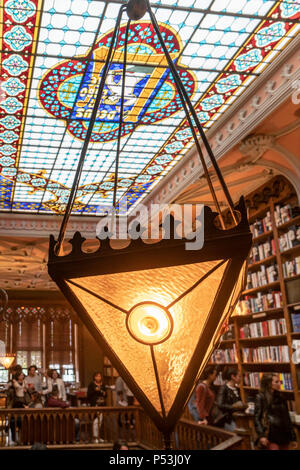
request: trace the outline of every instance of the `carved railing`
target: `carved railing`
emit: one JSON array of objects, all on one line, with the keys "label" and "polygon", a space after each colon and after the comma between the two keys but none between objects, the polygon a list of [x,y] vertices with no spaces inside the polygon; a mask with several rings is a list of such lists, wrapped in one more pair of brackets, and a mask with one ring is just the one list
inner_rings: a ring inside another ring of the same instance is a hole
[{"label": "carved railing", "polygon": [[[175,450],[215,450],[220,446],[225,449],[241,449],[243,439],[235,434],[212,426],[201,426],[194,422],[184,418],[182,418],[178,423],[172,437],[172,448]],[[163,449],[163,441],[161,435],[147,415],[142,412],[140,412],[139,423],[142,430],[139,443],[148,448]]]},{"label": "carved railing", "polygon": [[[71,447],[75,446],[111,448],[114,441],[121,438],[127,440],[130,445],[135,448],[163,449],[162,437],[150,419],[141,408],[132,406],[127,408],[105,407],[88,407],[59,409],[55,408],[33,409],[0,409],[0,448],[10,448],[14,444],[20,446],[30,446],[36,442],[42,443],[50,447]],[[235,434],[210,426],[201,426],[186,419],[181,419],[178,424],[172,436],[172,449],[189,450],[203,450],[223,448],[230,449],[241,449],[243,439]]]}]

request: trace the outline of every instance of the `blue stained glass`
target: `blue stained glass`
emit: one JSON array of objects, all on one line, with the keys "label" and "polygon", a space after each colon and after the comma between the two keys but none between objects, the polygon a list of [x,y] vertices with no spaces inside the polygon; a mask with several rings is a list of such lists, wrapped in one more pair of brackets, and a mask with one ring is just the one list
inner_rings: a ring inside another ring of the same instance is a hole
[{"label": "blue stained glass", "polygon": [[[115,23],[114,13],[119,6],[91,0],[84,6],[80,0],[70,0],[67,4],[55,2],[41,17],[40,33],[34,60],[33,80],[26,82],[30,62],[21,52],[33,42],[26,22],[35,22],[34,0],[7,0],[4,6],[13,24],[3,34],[6,47],[10,46],[13,53],[3,58],[2,67],[7,76],[1,86],[7,95],[0,102],[1,117],[0,146],[1,171],[0,178],[0,209],[49,213],[62,210],[67,202],[83,140],[86,134],[104,59],[111,40],[108,36]],[[238,7],[243,18],[232,16],[237,9],[233,2],[202,2],[200,8],[212,8],[202,15],[193,11],[198,2],[184,0],[169,4],[174,13],[167,12],[164,19],[160,18],[162,34],[194,106],[203,125],[209,129],[224,108],[229,95],[234,102],[237,90],[245,89],[243,72],[254,73],[258,65],[269,60],[261,53],[261,49],[270,46],[275,50],[285,47],[278,41],[283,37],[296,35],[287,20],[300,12],[297,1],[281,2],[277,9],[286,22],[259,23],[252,16],[259,14],[268,16],[275,5],[273,1],[257,0],[241,1]],[[178,162],[193,142],[190,130],[181,124],[184,117],[181,102],[161,52],[159,42],[149,26],[141,22],[130,25],[128,53],[130,57],[126,78],[125,102],[122,144],[119,172],[118,197],[124,194],[128,196],[130,207],[136,205],[173,166],[174,156]],[[94,126],[78,192],[74,214],[98,214],[100,201],[107,205],[112,205],[116,143],[119,118],[123,50],[119,48],[119,56],[112,65]],[[100,21],[99,43],[85,72],[86,59]],[[22,115],[24,90],[31,82],[33,87],[30,91],[26,121]],[[17,166],[15,161],[21,128],[25,128]],[[16,176],[18,183],[14,201],[10,201],[12,181]],[[244,49],[252,33],[257,46]],[[230,75],[225,73],[234,53],[235,58]],[[125,18],[119,46],[124,47]],[[176,11],[176,4],[187,8],[186,12]],[[49,198],[49,192],[58,199],[54,205]],[[163,15],[165,10],[158,9],[158,14]],[[79,99],[74,102],[80,86]],[[212,71],[200,72],[204,67]]]}]

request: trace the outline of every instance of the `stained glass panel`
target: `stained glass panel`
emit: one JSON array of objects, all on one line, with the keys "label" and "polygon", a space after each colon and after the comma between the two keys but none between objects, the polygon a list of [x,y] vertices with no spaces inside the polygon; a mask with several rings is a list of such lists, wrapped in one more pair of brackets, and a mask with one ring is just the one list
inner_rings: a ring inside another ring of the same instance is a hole
[{"label": "stained glass panel", "polygon": [[[0,211],[43,213],[62,213],[65,209],[89,121],[96,92],[118,12],[123,1],[69,0],[3,0],[0,9],[1,72],[0,95]],[[209,129],[219,118],[284,49],[299,31],[300,1],[238,0],[163,0],[155,2],[153,9],[168,49],[204,128]],[[123,196],[127,197],[130,210],[148,194],[186,153],[193,143],[171,75],[147,13],[141,21],[132,23],[129,34],[124,116],[117,186],[117,201]],[[124,13],[117,47],[96,119],[79,186],[73,212],[79,215],[98,215],[112,205],[115,176],[116,143],[120,106],[125,28],[127,17]]]}]

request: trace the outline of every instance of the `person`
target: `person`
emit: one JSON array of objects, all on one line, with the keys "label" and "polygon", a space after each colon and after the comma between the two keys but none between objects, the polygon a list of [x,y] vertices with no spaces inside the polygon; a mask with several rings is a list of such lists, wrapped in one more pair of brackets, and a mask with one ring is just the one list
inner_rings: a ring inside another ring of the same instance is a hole
[{"label": "person", "polygon": [[196,389],[196,405],[199,416],[198,424],[206,425],[208,424],[212,424],[211,416],[210,413],[214,404],[215,400],[215,394],[211,387],[216,378],[217,374],[217,368],[214,366],[208,366],[204,371],[202,375],[202,381],[198,385]]},{"label": "person", "polygon": [[[14,389],[14,399],[12,404],[12,408],[27,408],[28,406],[29,398],[25,381],[25,376],[22,371],[16,372],[12,381],[12,385]],[[16,438],[16,424],[20,431],[21,429],[21,417],[19,416],[16,421],[14,415],[12,415],[10,420],[11,440],[10,445],[14,445]]]},{"label": "person", "polygon": [[[93,374],[93,379],[88,386],[87,395],[87,400],[90,406],[106,406],[106,396],[107,394],[102,382],[102,377],[101,372],[98,371]],[[93,442],[96,443],[103,442],[103,439],[99,438],[99,431],[101,427],[103,419],[103,413],[98,413],[96,418],[93,421]]]},{"label": "person", "polygon": [[48,369],[43,375],[42,390],[42,394],[44,406],[47,406],[47,401],[50,396],[52,392],[52,374],[53,370],[52,369]]},{"label": "person", "polygon": [[35,442],[30,448],[29,450],[37,450],[39,451],[44,450],[48,450],[48,449],[47,445],[39,442]]},{"label": "person", "polygon": [[69,403],[66,401],[60,399],[59,397],[59,393],[57,389],[53,389],[47,401],[47,407],[54,407],[65,408],[69,407]]},{"label": "person", "polygon": [[128,387],[123,379],[119,376],[118,376],[115,383],[116,399],[116,406],[132,406],[134,402],[134,396],[133,394]]},{"label": "person", "polygon": [[12,408],[14,404],[15,398],[15,388],[13,385],[13,379],[15,379],[17,374],[22,372],[22,368],[21,366],[17,364],[10,369],[11,378],[7,383],[5,388],[6,390],[6,408]]},{"label": "person", "polygon": [[129,450],[129,448],[127,442],[125,440],[121,440],[121,439],[114,442],[112,450],[116,451],[121,450]]},{"label": "person", "polygon": [[255,443],[257,448],[269,450],[288,450],[290,447],[296,449],[297,445],[296,436],[290,418],[286,400],[280,395],[280,380],[278,374],[272,373],[264,373],[261,380],[260,390],[256,396],[254,414],[254,420],[255,430],[257,434],[257,439]]},{"label": "person", "polygon": [[188,408],[191,415],[195,421],[199,424],[208,424],[208,418],[210,418],[210,411],[214,403],[215,398],[215,394],[212,388],[212,385],[216,378],[217,374],[217,367],[213,365],[206,367],[191,396],[188,403]]},{"label": "person", "polygon": [[[115,383],[116,401],[116,406],[121,407],[125,407],[134,405],[134,395],[128,387],[122,377],[118,376]],[[125,429],[129,429],[134,430],[135,426],[135,421],[133,413],[128,414],[127,412],[124,414],[119,412],[118,419],[118,424],[121,431],[126,433]],[[124,417],[124,422],[122,421]]]},{"label": "person", "polygon": [[219,409],[223,414],[224,428],[225,430],[233,432],[235,429],[235,423],[233,419],[233,415],[234,411],[237,411],[245,408],[241,400],[239,388],[238,387],[241,381],[241,375],[236,367],[225,367],[223,374],[223,378],[226,382],[220,388],[217,399],[217,405]]},{"label": "person", "polygon": [[34,390],[30,394],[30,401],[28,405],[28,408],[43,408],[43,406],[41,398],[41,394]]},{"label": "person", "polygon": [[194,420],[195,421],[198,423],[200,421],[200,417],[199,412],[197,408],[196,401],[196,392],[197,388],[200,383],[199,381],[194,388],[194,389],[190,398],[188,402],[188,409],[190,414]]},{"label": "person", "polygon": [[63,381],[60,377],[56,369],[53,369],[50,376],[51,380],[48,384],[48,393],[53,391],[57,389],[58,393],[58,399],[65,401],[67,400],[65,386]]},{"label": "person", "polygon": [[22,408],[26,406],[27,406],[29,399],[28,392],[25,380],[25,376],[23,372],[21,372],[23,371],[15,373],[15,378],[12,379],[12,384],[14,388],[15,392],[15,396],[13,406],[13,408]]},{"label": "person", "polygon": [[28,374],[26,378],[25,379],[25,383],[29,392],[31,390],[37,391],[39,393],[43,392],[42,391],[42,383],[40,375],[37,374],[37,369],[36,365],[31,365],[28,369]]},{"label": "person", "polygon": [[87,400],[91,407],[92,406],[105,406],[106,402],[106,391],[103,385],[101,372],[96,371],[93,375],[93,380],[89,383],[87,391]]}]

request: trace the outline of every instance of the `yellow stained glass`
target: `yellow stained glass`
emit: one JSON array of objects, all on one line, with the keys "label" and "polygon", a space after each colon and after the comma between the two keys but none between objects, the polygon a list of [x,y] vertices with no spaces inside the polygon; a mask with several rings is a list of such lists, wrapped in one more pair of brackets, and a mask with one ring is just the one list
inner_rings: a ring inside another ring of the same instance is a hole
[{"label": "yellow stained glass", "polygon": [[[166,341],[153,347],[166,414],[168,413],[175,399],[185,372],[193,355],[225,271],[227,263],[217,260],[208,262],[179,266],[106,275],[72,279],[67,283],[84,307],[99,331],[154,407],[158,412],[162,413],[150,347],[139,342],[132,337],[126,326],[127,313],[118,308],[128,311],[138,303],[150,301],[159,303],[165,308],[181,296],[180,300],[169,307],[169,311],[173,319],[174,327],[171,335]],[[211,272],[202,282],[192,289],[195,283],[211,270]],[[114,303],[116,307],[104,301]],[[187,295],[182,296],[189,289]],[[93,294],[102,296],[97,298]]]}]

